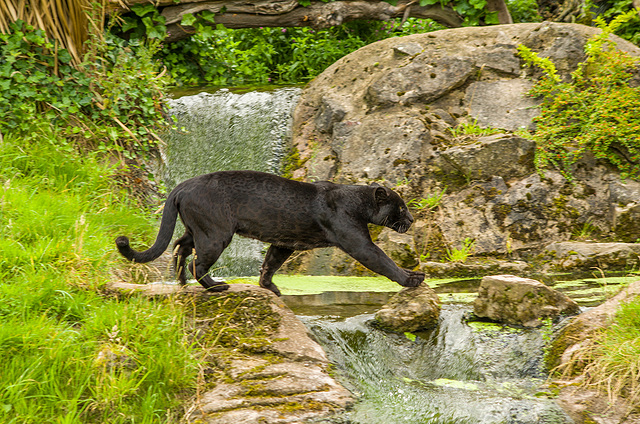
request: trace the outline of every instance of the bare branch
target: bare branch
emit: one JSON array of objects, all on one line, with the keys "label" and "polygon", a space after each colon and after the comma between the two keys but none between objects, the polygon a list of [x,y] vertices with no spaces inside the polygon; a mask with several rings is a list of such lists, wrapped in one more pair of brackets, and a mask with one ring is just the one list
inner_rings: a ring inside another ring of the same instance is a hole
[{"label": "bare branch", "polygon": [[167,19],[169,36],[165,41],[172,42],[185,38],[194,32],[194,28],[180,25],[181,18],[187,13],[192,14],[206,10],[216,13],[215,24],[222,24],[228,28],[285,27],[301,27],[326,28],[355,20],[378,20],[387,21],[393,18],[400,17],[405,19],[409,17],[429,18],[448,27],[459,27],[462,21],[455,11],[448,7],[432,6],[421,7],[412,0],[402,0],[395,6],[380,0],[356,0],[336,1],[327,3],[316,1],[307,7],[300,6],[296,0],[259,1],[253,3],[237,1],[221,2],[223,1],[185,3],[164,8],[162,14]]}]

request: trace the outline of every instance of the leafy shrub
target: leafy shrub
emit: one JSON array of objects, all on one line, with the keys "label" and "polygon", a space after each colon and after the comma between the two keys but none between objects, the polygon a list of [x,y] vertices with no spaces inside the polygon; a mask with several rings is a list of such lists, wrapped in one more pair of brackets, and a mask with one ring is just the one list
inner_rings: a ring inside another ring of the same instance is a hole
[{"label": "leafy shrub", "polygon": [[108,34],[93,33],[86,47],[87,52],[82,63],[76,67],[71,66],[71,56],[65,49],[59,49],[47,39],[42,31],[20,21],[10,24],[11,32],[0,35],[0,89],[3,94],[0,98],[0,127],[4,133],[10,132],[28,137],[34,135],[34,128],[45,126],[59,129],[69,138],[87,144],[92,148],[147,151],[155,139],[153,128],[163,122],[163,91],[168,79],[158,77],[152,57],[158,46],[152,42],[125,45],[122,41]]},{"label": "leafy shrub", "polygon": [[623,22],[619,22],[616,26],[614,33],[619,36],[636,44],[640,44],[640,16],[636,13],[629,14],[629,11],[635,7],[632,0],[613,0],[605,2],[600,2],[596,0],[586,0],[584,8],[587,12],[587,17],[590,21],[594,13],[606,22],[611,22],[619,16],[627,14],[630,15]]},{"label": "leafy shrub", "polygon": [[[278,83],[296,84],[310,80],[340,58],[372,42],[392,36],[405,35],[436,30],[443,28],[432,21],[409,18],[406,22],[394,21],[388,23],[355,21],[336,27],[316,31],[310,27],[290,28],[260,28],[228,29],[221,25],[213,26],[213,13],[203,12],[197,15],[188,14],[183,17],[182,24],[194,27],[196,32],[187,39],[165,45],[156,55],[167,67],[175,81],[183,85],[206,83],[218,85],[232,85]],[[162,18],[151,8],[138,7],[133,14],[124,17],[125,24],[120,28],[122,32],[128,31],[129,40],[138,40],[151,35],[161,38],[162,30],[166,31]],[[157,21],[157,27],[148,26]]]},{"label": "leafy shrub", "polygon": [[514,23],[537,22],[543,21],[539,12],[538,5],[536,0],[507,0],[507,6],[512,17]]},{"label": "leafy shrub", "polygon": [[571,82],[563,82],[558,74],[554,64],[547,58],[542,58],[523,45],[519,47],[520,54],[528,65],[536,65],[545,73],[529,93],[542,98],[541,113],[536,119],[537,128],[532,137],[537,144],[535,160],[536,167],[541,174],[547,166],[556,167],[567,179],[572,180],[572,167],[588,150],[597,158],[604,159],[618,168],[624,177],[640,179],[640,87],[629,86],[629,82],[638,64],[638,59],[618,50],[608,37],[621,25],[637,13],[633,11],[615,18],[608,26],[601,18],[597,22],[603,32],[591,38],[585,45],[586,59],[571,76]]}]

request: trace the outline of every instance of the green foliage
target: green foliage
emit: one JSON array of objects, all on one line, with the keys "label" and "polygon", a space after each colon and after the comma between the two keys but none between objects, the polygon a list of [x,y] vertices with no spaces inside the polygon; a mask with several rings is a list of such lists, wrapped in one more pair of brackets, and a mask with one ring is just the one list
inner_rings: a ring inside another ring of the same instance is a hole
[{"label": "green foliage", "polygon": [[640,17],[637,12],[633,13],[634,6],[632,0],[615,0],[604,2],[599,2],[592,0],[586,0],[584,8],[587,10],[586,17],[591,20],[594,13],[603,20],[610,22],[622,15],[631,15],[624,22],[620,22],[615,29],[613,33],[638,45],[640,44]]},{"label": "green foliage", "polygon": [[547,58],[542,58],[523,45],[519,47],[520,54],[528,65],[539,66],[545,73],[529,93],[542,98],[541,113],[536,119],[537,129],[533,136],[537,144],[535,160],[536,167],[541,174],[547,166],[552,166],[559,170],[567,179],[572,180],[572,165],[588,151],[597,158],[605,159],[619,169],[624,177],[640,179],[640,87],[630,86],[629,81],[639,60],[617,49],[607,37],[636,13],[630,12],[615,19],[608,25],[599,20],[602,33],[593,37],[585,45],[586,59],[571,76],[571,82],[563,82],[558,74],[554,64]]},{"label": "green foliage", "polygon": [[507,0],[507,6],[514,22],[515,23],[537,22],[541,22],[542,18],[539,13],[538,5],[536,0]]},{"label": "green foliage", "polygon": [[614,323],[606,328],[594,341],[583,350],[578,352],[574,360],[585,368],[581,371],[584,376],[583,384],[608,394],[609,402],[613,403],[619,396],[626,399],[629,411],[637,411],[640,406],[640,380],[638,376],[640,372],[640,300],[636,299],[629,302],[623,302],[616,314]]},{"label": "green foliage", "polygon": [[486,128],[479,125],[475,119],[470,122],[463,122],[455,127],[448,128],[448,130],[451,134],[454,140],[454,143],[459,144],[468,141],[476,140],[480,137],[488,136],[505,132],[504,130],[493,128]]},{"label": "green foliage", "polygon": [[56,422],[114,423],[135,422],[176,422],[187,391],[194,387],[197,375],[197,356],[185,334],[185,313],[172,303],[132,297],[123,302],[113,297],[103,297],[97,288],[110,277],[108,270],[113,264],[113,239],[116,234],[132,234],[137,238],[148,241],[153,239],[153,221],[113,181],[116,168],[101,161],[98,153],[79,154],[65,147],[67,142],[49,129],[44,129],[38,140],[29,140],[9,134],[0,146],[0,318],[0,421],[27,423]]},{"label": "green foliage", "polygon": [[465,238],[463,242],[463,246],[459,249],[455,248],[450,249],[446,249],[446,259],[451,262],[458,262],[463,263],[474,253],[475,249],[475,240],[469,238]]},{"label": "green foliage", "polygon": [[408,206],[415,209],[419,210],[428,209],[433,209],[439,206],[442,198],[446,191],[446,187],[440,191],[433,194],[429,195],[425,198],[419,199],[412,199],[408,202]]},{"label": "green foliage", "polygon": [[109,35],[94,34],[86,45],[87,51],[83,62],[77,67],[71,67],[71,57],[66,50],[60,49],[45,39],[43,32],[19,21],[11,24],[11,32],[0,36],[0,124],[3,133],[12,132],[26,137],[38,135],[33,133],[35,127],[56,127],[64,131],[67,138],[86,144],[93,148],[112,149],[148,150],[150,144],[156,143],[153,128],[162,122],[163,90],[167,83],[166,79],[158,78],[151,57],[158,46],[153,43],[137,44],[124,48],[121,41]]},{"label": "green foliage", "polygon": [[[238,85],[260,83],[300,83],[312,79],[337,60],[367,44],[387,37],[432,31],[443,28],[429,20],[409,19],[405,22],[351,22],[341,26],[322,30],[315,30],[309,27],[291,28],[251,28],[231,30],[220,25],[212,27],[213,15],[203,12],[196,15],[184,15],[182,24],[194,26],[195,32],[190,38],[165,45],[157,56],[167,67],[172,75],[179,84],[191,85],[205,82],[218,85]],[[141,35],[144,31],[139,24],[137,30]]]}]

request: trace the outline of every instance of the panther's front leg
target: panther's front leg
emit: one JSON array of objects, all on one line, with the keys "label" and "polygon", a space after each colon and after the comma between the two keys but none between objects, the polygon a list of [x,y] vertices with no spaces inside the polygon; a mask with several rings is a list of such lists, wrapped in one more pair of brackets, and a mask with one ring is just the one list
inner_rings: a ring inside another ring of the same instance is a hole
[{"label": "panther's front leg", "polygon": [[339,247],[367,268],[392,280],[405,287],[414,287],[419,286],[423,281],[426,275],[422,272],[406,270],[397,266],[394,261],[390,258],[377,246],[372,241],[366,228],[357,232],[351,232],[343,238],[341,240]]}]

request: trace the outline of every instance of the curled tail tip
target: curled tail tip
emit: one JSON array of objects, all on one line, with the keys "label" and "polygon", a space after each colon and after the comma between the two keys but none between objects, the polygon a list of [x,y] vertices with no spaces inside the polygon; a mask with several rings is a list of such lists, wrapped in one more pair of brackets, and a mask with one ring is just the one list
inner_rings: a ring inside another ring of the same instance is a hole
[{"label": "curled tail tip", "polygon": [[124,256],[127,259],[131,261],[134,257],[134,253],[129,244],[129,239],[125,236],[119,236],[115,241],[117,247],[120,254]]},{"label": "curled tail tip", "polygon": [[115,242],[118,248],[125,248],[129,246],[129,239],[125,236],[120,236],[116,238]]}]

